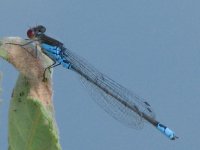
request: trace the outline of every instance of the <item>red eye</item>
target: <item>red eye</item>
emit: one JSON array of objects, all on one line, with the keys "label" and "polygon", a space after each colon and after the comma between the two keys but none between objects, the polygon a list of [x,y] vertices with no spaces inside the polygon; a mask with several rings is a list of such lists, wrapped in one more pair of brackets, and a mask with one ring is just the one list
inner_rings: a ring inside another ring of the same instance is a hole
[{"label": "red eye", "polygon": [[34,33],[33,29],[29,29],[27,32],[28,39],[29,37],[31,39],[35,37],[35,31]]}]

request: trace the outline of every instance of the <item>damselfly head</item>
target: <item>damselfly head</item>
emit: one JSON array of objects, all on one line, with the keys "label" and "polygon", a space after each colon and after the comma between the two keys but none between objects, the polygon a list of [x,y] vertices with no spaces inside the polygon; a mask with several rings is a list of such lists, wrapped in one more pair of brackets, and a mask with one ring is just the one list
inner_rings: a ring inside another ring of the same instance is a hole
[{"label": "damselfly head", "polygon": [[33,39],[36,35],[36,34],[33,28],[30,28],[29,30],[28,28],[27,35],[29,39]]},{"label": "damselfly head", "polygon": [[39,32],[41,34],[43,34],[46,30],[46,29],[43,25],[39,25],[35,27],[35,31],[36,29],[38,33]]},{"label": "damselfly head", "polygon": [[44,26],[40,25],[37,26],[29,29],[28,28],[27,34],[28,38],[32,39],[38,36],[38,35],[45,34],[43,33],[47,30],[46,29]]}]

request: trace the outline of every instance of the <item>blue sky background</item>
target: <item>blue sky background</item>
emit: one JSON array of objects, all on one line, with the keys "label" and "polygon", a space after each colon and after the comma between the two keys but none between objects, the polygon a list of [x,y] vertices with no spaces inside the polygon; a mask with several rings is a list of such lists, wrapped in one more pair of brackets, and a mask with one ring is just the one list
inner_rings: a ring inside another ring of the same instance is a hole
[{"label": "blue sky background", "polygon": [[[168,150],[195,150],[200,148],[199,134],[200,118],[200,64],[200,1],[196,0],[170,0],[166,1],[154,0],[128,0],[124,1],[116,0],[60,0],[56,1],[44,0],[39,0],[29,1],[25,0],[17,1],[7,0],[0,3],[0,17],[1,37],[10,36],[20,36],[26,38],[26,29],[37,24],[42,24],[46,26],[48,34],[62,41],[69,48],[86,59],[98,69],[142,97],[147,99],[152,106],[156,114],[157,119],[172,128],[181,139],[174,141],[170,141],[149,124],[145,125],[144,129],[140,130],[134,130],[126,127],[116,121],[95,104],[87,93],[82,87],[76,74],[60,67],[55,69],[54,74],[54,101],[57,121],[60,133],[60,141],[63,149],[78,150],[134,150],[132,149],[142,150],[146,149],[153,150],[157,149]],[[11,93],[18,75],[17,71],[14,67],[0,59],[0,69],[4,74],[2,86],[4,91],[2,95],[3,103],[0,107],[0,149],[7,150],[7,122],[9,101]]]}]

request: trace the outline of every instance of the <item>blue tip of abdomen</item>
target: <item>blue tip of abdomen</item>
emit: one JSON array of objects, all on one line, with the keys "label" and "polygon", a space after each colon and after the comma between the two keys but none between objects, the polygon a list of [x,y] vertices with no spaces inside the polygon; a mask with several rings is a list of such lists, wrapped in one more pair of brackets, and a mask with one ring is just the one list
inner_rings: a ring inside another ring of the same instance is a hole
[{"label": "blue tip of abdomen", "polygon": [[169,139],[174,140],[177,138],[178,138],[173,131],[164,125],[160,123],[158,123],[157,128],[157,129],[167,136]]}]

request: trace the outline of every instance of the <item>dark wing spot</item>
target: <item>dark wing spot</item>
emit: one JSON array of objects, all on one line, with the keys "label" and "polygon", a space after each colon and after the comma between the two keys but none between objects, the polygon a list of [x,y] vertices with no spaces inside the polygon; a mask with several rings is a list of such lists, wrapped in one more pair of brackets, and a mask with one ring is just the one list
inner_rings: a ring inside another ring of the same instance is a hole
[{"label": "dark wing spot", "polygon": [[149,108],[146,109],[150,112],[151,112],[153,111]]},{"label": "dark wing spot", "polygon": [[150,104],[149,103],[145,101],[144,103],[148,106],[150,106]]}]

